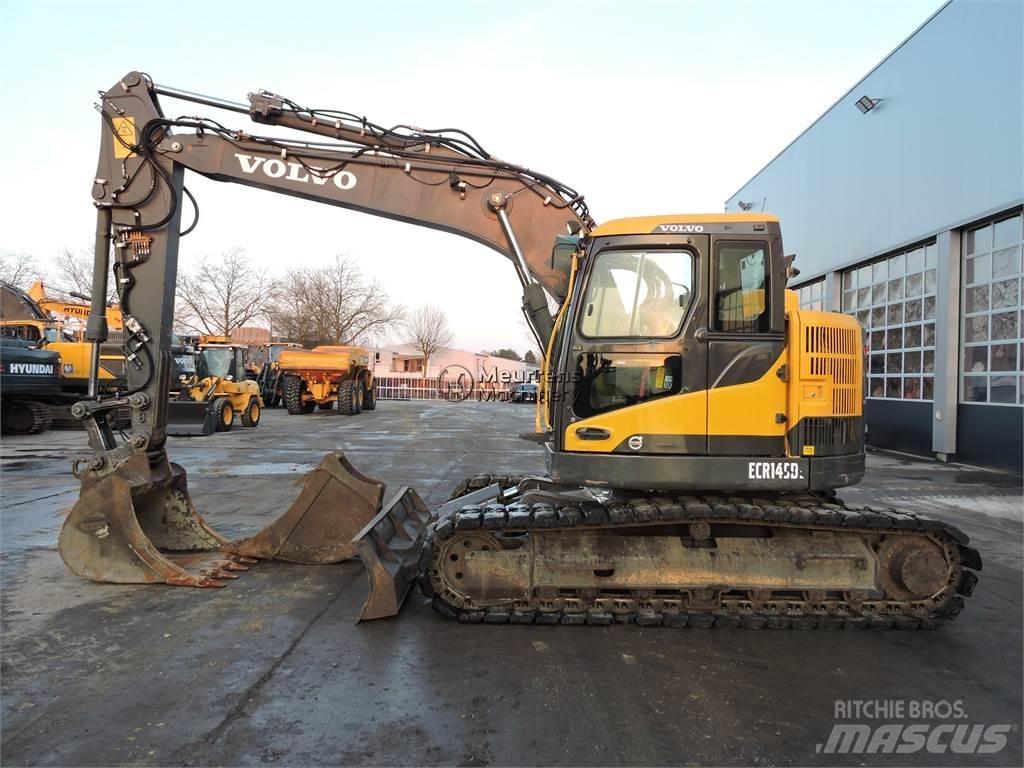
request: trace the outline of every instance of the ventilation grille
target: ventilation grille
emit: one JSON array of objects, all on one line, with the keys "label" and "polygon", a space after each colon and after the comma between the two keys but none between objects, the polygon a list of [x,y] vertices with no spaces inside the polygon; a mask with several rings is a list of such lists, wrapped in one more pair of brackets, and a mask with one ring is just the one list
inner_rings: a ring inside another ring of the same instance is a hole
[{"label": "ventilation grille", "polygon": [[862,351],[860,347],[860,332],[856,329],[819,326],[810,325],[804,328],[804,349],[809,375],[831,379],[832,389],[831,396],[833,416],[851,416],[859,414],[859,400],[857,364]]},{"label": "ventilation grille", "polygon": [[[844,455],[856,453],[862,450],[863,430],[863,420],[858,417],[813,417],[802,419],[799,424],[796,437],[797,441],[796,449],[797,455],[810,455],[819,456]],[[804,446],[814,446],[814,452],[809,454],[804,451]]]}]

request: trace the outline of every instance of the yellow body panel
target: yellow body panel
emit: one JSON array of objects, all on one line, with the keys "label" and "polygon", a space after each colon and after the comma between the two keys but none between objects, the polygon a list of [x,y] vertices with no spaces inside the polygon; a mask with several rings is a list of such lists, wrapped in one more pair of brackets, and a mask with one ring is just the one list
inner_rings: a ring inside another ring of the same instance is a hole
[{"label": "yellow body panel", "polygon": [[[707,421],[707,390],[670,396],[618,409],[577,421],[565,431],[565,449],[569,451],[592,452],[610,452],[624,440],[635,434],[658,435],[700,435],[705,433]],[[607,429],[611,434],[609,439],[599,441],[579,439],[576,435],[576,430],[585,427]]]},{"label": "yellow body panel", "polygon": [[[90,371],[92,344],[84,342],[49,342],[45,348],[50,351],[58,352],[60,356],[62,376],[66,379],[86,381],[89,377]],[[124,356],[120,354],[101,354],[100,363],[99,379],[101,383],[113,381],[117,377],[109,370],[123,371],[125,362]]]},{"label": "yellow body panel", "polygon": [[778,371],[789,360],[785,349],[771,366],[766,374],[756,381],[724,387],[717,387],[709,391],[708,414],[708,434],[716,436],[780,436],[786,433],[788,423],[777,423],[775,417],[777,413],[785,413],[787,398],[787,384],[779,378]]},{"label": "yellow body panel", "polygon": [[776,223],[780,220],[774,215],[762,213],[713,213],[709,214],[686,214],[633,217],[612,220],[599,225],[590,234],[594,237],[636,234],[652,234],[658,226],[665,224],[700,224],[757,222]]},{"label": "yellow body panel", "polygon": [[[248,380],[237,382],[221,378],[207,377],[188,387],[189,395],[193,400],[200,401],[207,399],[213,400],[222,397],[228,397],[236,414],[242,414],[252,398],[258,399],[261,408],[264,404],[259,394],[259,387],[254,381]],[[211,387],[215,387],[213,394],[208,394]]]},{"label": "yellow body panel", "polygon": [[369,361],[369,353],[365,348],[348,346],[318,346],[312,350],[300,349],[285,349],[280,354],[279,365],[282,370],[289,371],[347,371],[354,366],[367,366]]},{"label": "yellow body panel", "polygon": [[792,385],[789,391],[789,408],[794,423],[801,418],[826,417],[854,417],[863,414],[863,339],[861,326],[854,317],[837,313],[797,310],[789,313],[788,344],[791,350],[791,371]]}]

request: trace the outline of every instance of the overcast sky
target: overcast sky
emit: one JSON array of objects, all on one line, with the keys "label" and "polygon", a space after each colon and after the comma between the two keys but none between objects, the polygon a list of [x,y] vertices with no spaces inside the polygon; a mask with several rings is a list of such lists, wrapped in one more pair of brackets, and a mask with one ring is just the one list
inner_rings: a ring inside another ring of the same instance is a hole
[{"label": "overcast sky", "polygon": [[[45,263],[61,247],[87,248],[96,224],[89,196],[98,150],[99,118],[92,106],[96,96],[133,68],[146,71],[159,83],[243,102],[248,91],[265,87],[303,104],[364,114],[377,123],[456,127],[468,130],[493,154],[552,175],[585,193],[596,221],[651,213],[721,211],[725,200],[940,6],[940,0],[640,2],[387,2],[181,2],[169,4],[0,0],[0,58],[5,98],[0,129],[4,147],[2,248],[30,252]],[[393,300],[409,306],[435,302],[447,310],[458,346],[472,350],[510,346],[524,351],[530,338],[520,314],[519,284],[510,262],[495,252],[459,237],[194,176],[185,178],[201,205],[201,225],[182,242],[182,263],[240,245],[257,264],[278,271],[297,264],[320,264],[343,252],[384,283]],[[215,115],[234,128],[249,124],[243,116],[189,106],[186,113]]]}]

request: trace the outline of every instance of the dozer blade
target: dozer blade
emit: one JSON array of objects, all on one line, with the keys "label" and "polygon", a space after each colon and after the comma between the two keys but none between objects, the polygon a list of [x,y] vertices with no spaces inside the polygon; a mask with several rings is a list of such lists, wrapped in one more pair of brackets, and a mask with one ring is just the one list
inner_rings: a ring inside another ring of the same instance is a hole
[{"label": "dozer blade", "polygon": [[245,559],[228,556],[219,549],[226,541],[214,532],[197,513],[188,494],[185,471],[165,458],[152,467],[146,451],[137,449],[129,453],[113,467],[91,472],[83,479],[80,497],[62,526],[59,538],[59,553],[69,568],[79,576],[101,582],[124,583],[157,583],[201,587],[223,586],[222,578],[235,578],[234,571],[243,570]]},{"label": "dozer blade", "polygon": [[296,482],[304,487],[297,499],[281,517],[253,537],[225,545],[225,551],[252,558],[282,560],[303,564],[327,564],[340,562],[355,556],[353,539],[374,517],[380,509],[385,489],[384,483],[365,476],[353,467],[341,451],[327,454],[317,468]]},{"label": "dozer blade", "polygon": [[171,400],[168,404],[166,431],[168,435],[177,436],[204,436],[212,434],[215,430],[214,414],[210,401],[185,401]]},{"label": "dozer blade", "polygon": [[354,539],[355,551],[363,562],[369,581],[369,594],[356,622],[396,615],[410,587],[417,576],[422,545],[431,515],[423,501],[412,488],[406,487],[378,513]]}]

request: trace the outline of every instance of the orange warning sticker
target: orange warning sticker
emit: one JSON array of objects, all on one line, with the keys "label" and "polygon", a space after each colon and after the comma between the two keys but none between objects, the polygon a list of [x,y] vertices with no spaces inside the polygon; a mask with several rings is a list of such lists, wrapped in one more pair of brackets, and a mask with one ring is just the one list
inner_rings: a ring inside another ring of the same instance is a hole
[{"label": "orange warning sticker", "polygon": [[137,144],[136,130],[134,118],[129,116],[127,117],[119,117],[113,118],[113,124],[116,135],[114,139],[114,154],[115,158],[125,158],[133,156],[134,152],[129,148]]}]

